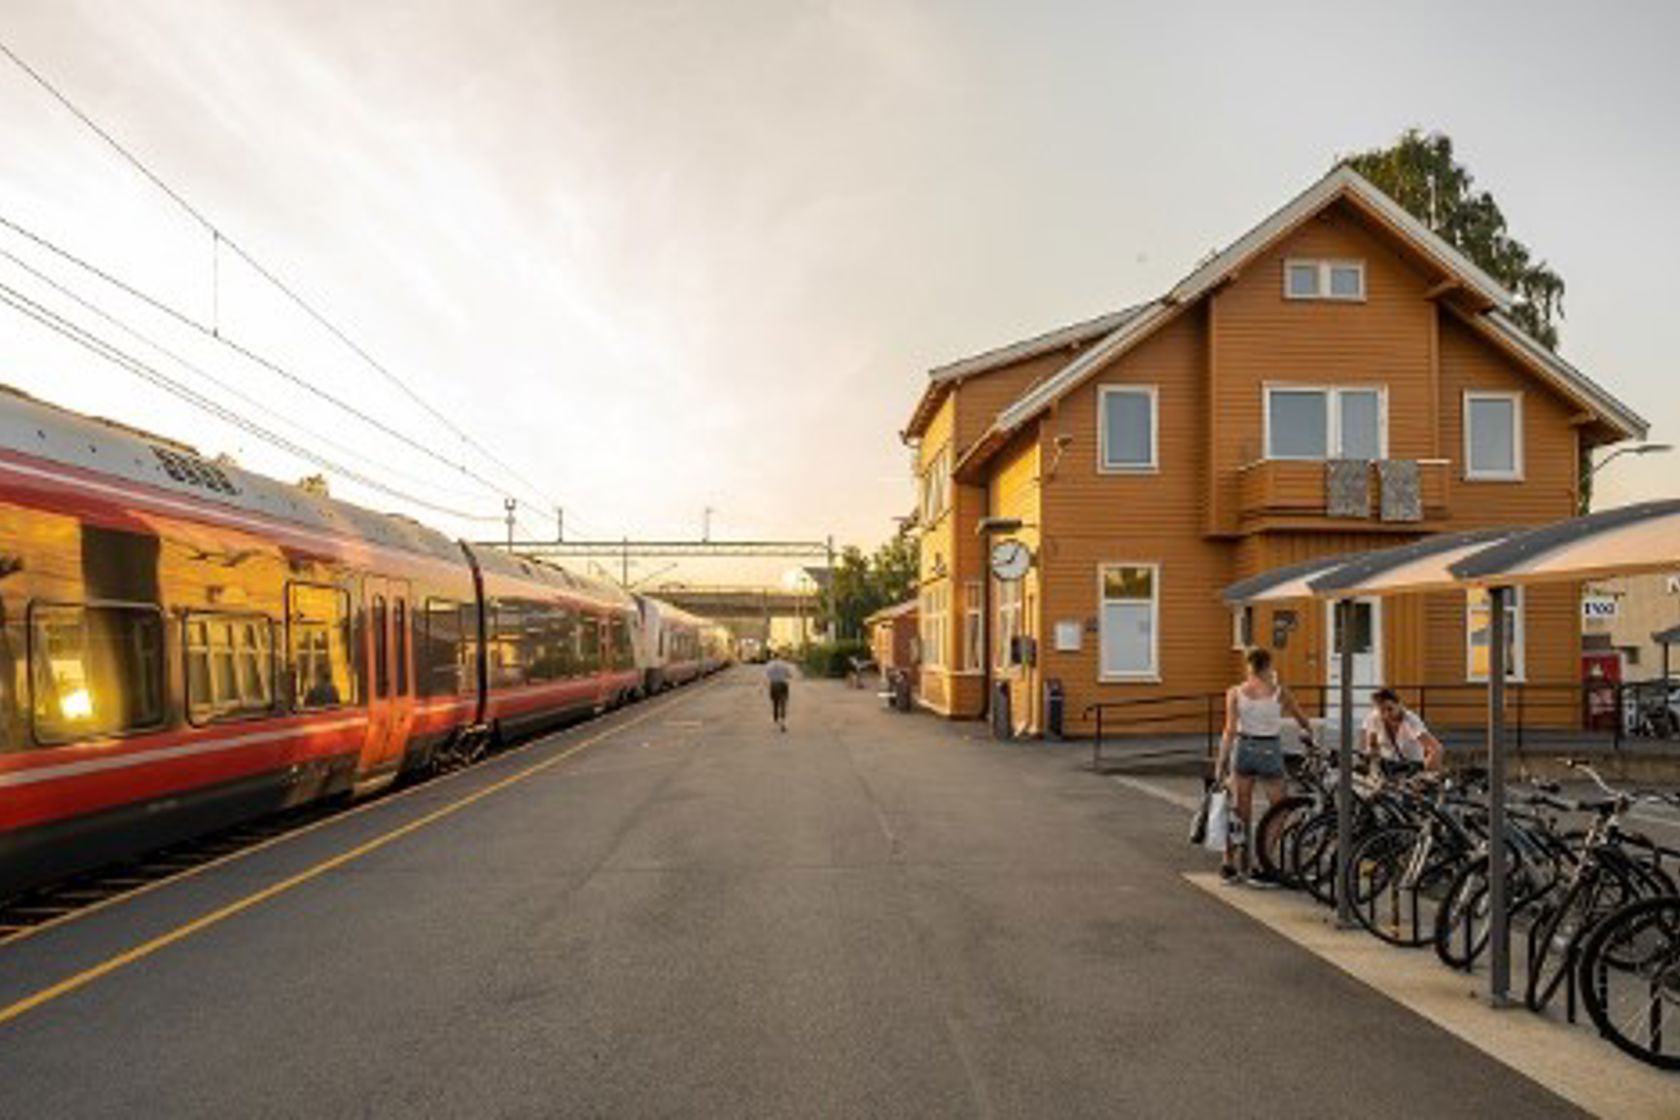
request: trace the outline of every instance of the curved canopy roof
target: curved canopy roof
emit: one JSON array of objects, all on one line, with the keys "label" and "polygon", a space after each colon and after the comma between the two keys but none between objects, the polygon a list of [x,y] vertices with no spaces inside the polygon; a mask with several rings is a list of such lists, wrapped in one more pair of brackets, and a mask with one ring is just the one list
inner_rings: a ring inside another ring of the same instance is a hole
[{"label": "curved canopy roof", "polygon": [[1452,575],[1461,582],[1482,585],[1557,582],[1670,570],[1680,566],[1680,500],[1669,499],[1633,505],[1586,515],[1516,534],[1501,543],[1466,556],[1451,566]]}]

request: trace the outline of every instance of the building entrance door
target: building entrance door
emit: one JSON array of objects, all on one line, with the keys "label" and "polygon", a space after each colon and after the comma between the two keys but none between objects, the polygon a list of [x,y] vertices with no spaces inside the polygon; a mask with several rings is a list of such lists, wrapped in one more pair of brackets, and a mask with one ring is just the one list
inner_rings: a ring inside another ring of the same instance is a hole
[{"label": "building entrance door", "polygon": [[[1383,683],[1381,599],[1363,598],[1354,601],[1351,639],[1353,647],[1353,711],[1356,730],[1371,708],[1371,692]],[[1332,636],[1327,657],[1325,712],[1328,736],[1334,737],[1340,729],[1340,701],[1342,636],[1337,602],[1326,603],[1326,632]]]}]

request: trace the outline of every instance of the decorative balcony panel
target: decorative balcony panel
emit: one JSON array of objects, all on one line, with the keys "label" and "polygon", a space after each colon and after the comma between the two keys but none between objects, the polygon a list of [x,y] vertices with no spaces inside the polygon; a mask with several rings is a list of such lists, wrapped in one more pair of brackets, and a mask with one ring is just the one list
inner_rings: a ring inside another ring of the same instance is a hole
[{"label": "decorative balcony panel", "polygon": [[[1450,465],[1446,460],[1391,461],[1372,465],[1363,503],[1356,501],[1333,514],[1327,466],[1321,461],[1266,460],[1243,467],[1237,480],[1241,519],[1322,519],[1327,523],[1342,525],[1440,519],[1447,515],[1448,477]],[[1386,517],[1383,483],[1388,482]],[[1338,464],[1338,470],[1348,471],[1346,464]]]}]

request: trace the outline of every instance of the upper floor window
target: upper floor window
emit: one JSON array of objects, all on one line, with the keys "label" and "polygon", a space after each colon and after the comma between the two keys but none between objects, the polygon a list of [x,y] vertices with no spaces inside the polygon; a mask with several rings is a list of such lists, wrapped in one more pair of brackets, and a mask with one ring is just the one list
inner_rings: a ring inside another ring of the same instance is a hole
[{"label": "upper floor window", "polygon": [[1361,301],[1365,298],[1365,269],[1363,260],[1291,259],[1285,262],[1285,298],[1295,300],[1328,300]]},{"label": "upper floor window", "polygon": [[921,491],[920,514],[923,526],[930,526],[939,520],[949,507],[951,451],[949,445],[942,449],[926,464],[921,477]]},{"label": "upper floor window", "polygon": [[1101,469],[1106,472],[1151,471],[1157,468],[1156,448],[1157,444],[1156,391],[1155,386],[1102,386],[1099,390]]},{"label": "upper floor window", "polygon": [[1472,392],[1465,393],[1464,402],[1465,477],[1469,479],[1518,480],[1523,476],[1521,394],[1514,392]]},{"label": "upper floor window", "polygon": [[1386,411],[1383,391],[1377,388],[1266,387],[1266,457],[1270,459],[1321,460],[1336,458],[1374,460],[1386,457]]}]

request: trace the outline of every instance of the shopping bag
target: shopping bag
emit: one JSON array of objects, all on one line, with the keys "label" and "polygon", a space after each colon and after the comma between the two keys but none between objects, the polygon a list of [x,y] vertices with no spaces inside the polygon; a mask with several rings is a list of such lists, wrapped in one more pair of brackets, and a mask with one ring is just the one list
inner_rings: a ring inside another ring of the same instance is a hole
[{"label": "shopping bag", "polygon": [[1211,786],[1205,793],[1193,815],[1190,827],[1188,841],[1192,846],[1199,846],[1205,842],[1210,803],[1212,792]]},{"label": "shopping bag", "polygon": [[1207,818],[1203,846],[1208,850],[1223,853],[1229,836],[1230,818],[1230,801],[1228,792],[1221,787],[1209,793],[1207,800]]}]

